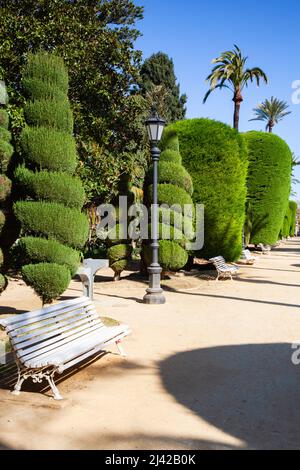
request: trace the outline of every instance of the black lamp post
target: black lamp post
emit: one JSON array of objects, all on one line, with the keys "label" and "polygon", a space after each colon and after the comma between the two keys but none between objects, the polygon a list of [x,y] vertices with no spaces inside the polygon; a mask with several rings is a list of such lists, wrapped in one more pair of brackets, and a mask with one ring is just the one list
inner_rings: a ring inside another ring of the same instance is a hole
[{"label": "black lamp post", "polygon": [[151,221],[152,225],[152,262],[148,269],[149,275],[149,288],[145,291],[147,292],[144,298],[144,302],[148,304],[164,304],[166,301],[160,284],[162,268],[159,264],[158,251],[159,249],[158,236],[158,164],[160,155],[160,151],[158,147],[158,144],[161,139],[165,124],[165,121],[160,118],[154,110],[152,115],[146,122],[151,148],[151,153],[153,164],[153,194],[152,217]]}]

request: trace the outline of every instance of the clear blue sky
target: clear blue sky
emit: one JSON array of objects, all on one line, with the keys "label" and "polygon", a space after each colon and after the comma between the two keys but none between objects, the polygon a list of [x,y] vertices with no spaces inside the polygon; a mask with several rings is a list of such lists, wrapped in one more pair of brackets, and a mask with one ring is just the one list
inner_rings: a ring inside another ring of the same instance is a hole
[{"label": "clear blue sky", "polygon": [[[206,117],[220,120],[232,125],[233,105],[229,89],[216,90],[209,98],[206,104],[201,104],[207,88],[205,80],[211,68],[211,60],[221,52],[232,48],[236,43],[245,55],[249,56],[248,67],[259,66],[266,72],[269,78],[269,85],[262,84],[259,88],[253,83],[244,92],[244,102],[241,109],[240,131],[246,131],[251,129],[264,130],[263,122],[247,122],[252,116],[252,110],[257,104],[273,95],[288,102],[293,113],[275,127],[275,133],[287,141],[291,149],[296,155],[300,157],[300,105],[292,105],[292,82],[300,79],[300,0],[288,0],[284,2],[266,0],[260,1],[243,2],[234,0],[215,0],[210,2],[199,0],[136,0],[135,3],[145,7],[144,19],[137,24],[143,35],[137,42],[137,47],[142,50],[145,59],[154,52],[162,51],[168,54],[174,61],[176,75],[181,86],[181,91],[188,95],[187,118]],[[300,184],[295,189],[300,200]],[[296,175],[300,180],[300,166],[296,170]]]}]

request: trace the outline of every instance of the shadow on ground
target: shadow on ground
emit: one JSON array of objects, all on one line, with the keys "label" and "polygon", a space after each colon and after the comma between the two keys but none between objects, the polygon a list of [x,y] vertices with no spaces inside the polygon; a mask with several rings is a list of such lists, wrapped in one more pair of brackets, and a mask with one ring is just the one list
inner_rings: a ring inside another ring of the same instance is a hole
[{"label": "shadow on ground", "polygon": [[219,429],[245,442],[246,448],[265,449],[300,449],[300,410],[298,405],[300,381],[300,366],[294,366],[291,361],[292,351],[290,344],[250,344],[246,345],[222,346],[213,348],[193,350],[177,354],[168,358],[160,364],[161,379],[166,390],[181,404],[188,408],[197,415]]}]

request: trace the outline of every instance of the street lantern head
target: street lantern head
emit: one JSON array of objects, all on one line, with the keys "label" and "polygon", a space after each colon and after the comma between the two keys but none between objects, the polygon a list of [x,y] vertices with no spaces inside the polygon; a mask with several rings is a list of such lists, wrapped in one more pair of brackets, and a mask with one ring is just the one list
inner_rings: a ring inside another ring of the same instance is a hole
[{"label": "street lantern head", "polygon": [[158,116],[158,114],[154,109],[151,116],[145,123],[147,128],[149,139],[151,144],[157,144],[160,142],[166,122]]}]

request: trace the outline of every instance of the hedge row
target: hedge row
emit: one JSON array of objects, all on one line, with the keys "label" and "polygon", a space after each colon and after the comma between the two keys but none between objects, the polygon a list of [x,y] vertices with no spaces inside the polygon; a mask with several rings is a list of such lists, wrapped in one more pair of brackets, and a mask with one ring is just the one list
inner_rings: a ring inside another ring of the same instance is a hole
[{"label": "hedge row", "polygon": [[247,160],[247,151],[243,137],[235,130],[223,123],[206,119],[192,119],[178,122],[170,126],[165,130],[163,138],[163,147],[173,151],[178,151],[175,136],[178,135],[180,151],[184,165],[192,177],[194,189],[193,198],[194,203],[203,204],[205,212],[205,221],[204,248],[195,254],[198,256],[208,258],[219,255],[223,256],[229,261],[236,260],[240,256],[242,248],[242,232],[245,215]]},{"label": "hedge row", "polygon": [[275,135],[262,132],[251,131],[244,135],[247,144],[248,150],[249,165],[247,182],[248,192],[247,218],[250,229],[249,239],[250,243],[257,244],[261,243],[269,245],[276,243],[285,215],[287,202],[289,198],[291,183],[291,167],[292,155],[288,146],[282,139]]}]

